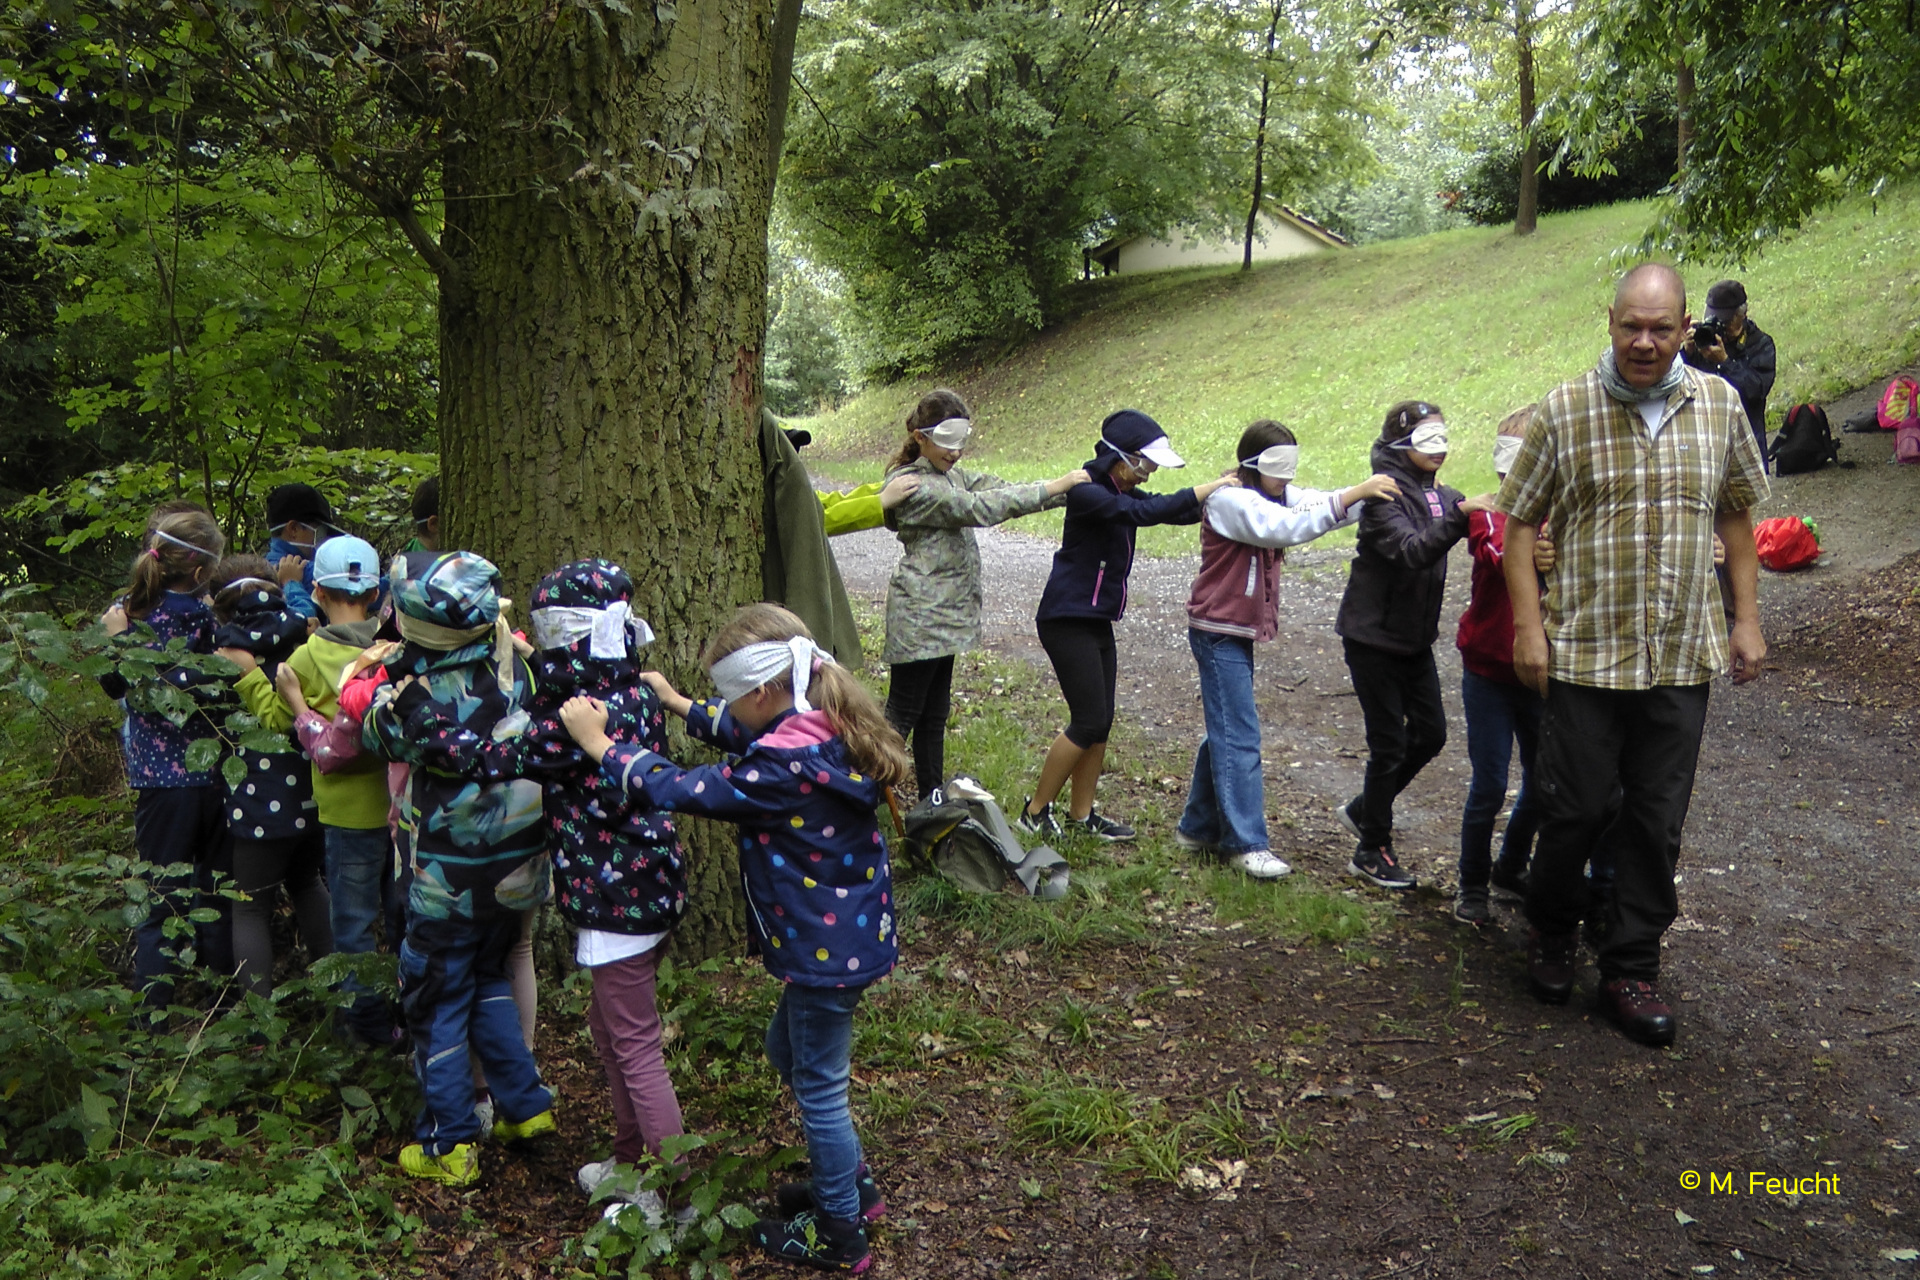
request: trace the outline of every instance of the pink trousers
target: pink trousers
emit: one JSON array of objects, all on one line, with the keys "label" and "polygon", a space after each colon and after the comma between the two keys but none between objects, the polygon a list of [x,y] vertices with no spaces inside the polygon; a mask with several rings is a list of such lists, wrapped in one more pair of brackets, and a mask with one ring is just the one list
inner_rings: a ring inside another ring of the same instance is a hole
[{"label": "pink trousers", "polygon": [[664,946],[624,960],[593,968],[589,1019],[593,1038],[609,1084],[615,1120],[614,1159],[633,1164],[645,1153],[659,1154],[662,1139],[684,1132],[681,1110],[666,1068],[663,1051],[663,1028],[656,1002],[655,981]]}]

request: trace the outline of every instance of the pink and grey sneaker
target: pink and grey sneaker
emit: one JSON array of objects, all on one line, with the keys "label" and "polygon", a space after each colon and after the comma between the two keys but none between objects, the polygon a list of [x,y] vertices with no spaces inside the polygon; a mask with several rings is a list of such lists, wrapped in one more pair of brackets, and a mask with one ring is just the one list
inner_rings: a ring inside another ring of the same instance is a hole
[{"label": "pink and grey sneaker", "polygon": [[870,1268],[873,1262],[864,1225],[831,1219],[813,1210],[804,1210],[788,1220],[763,1219],[755,1223],[750,1233],[754,1243],[771,1256],[820,1268],[859,1274]]},{"label": "pink and grey sneaker", "polygon": [[[782,1219],[790,1219],[802,1212],[818,1210],[813,1195],[813,1183],[809,1180],[782,1184],[776,1189],[775,1201],[778,1213]],[[862,1162],[856,1174],[861,1224],[872,1224],[887,1215],[888,1207],[878,1189],[867,1164]]]}]

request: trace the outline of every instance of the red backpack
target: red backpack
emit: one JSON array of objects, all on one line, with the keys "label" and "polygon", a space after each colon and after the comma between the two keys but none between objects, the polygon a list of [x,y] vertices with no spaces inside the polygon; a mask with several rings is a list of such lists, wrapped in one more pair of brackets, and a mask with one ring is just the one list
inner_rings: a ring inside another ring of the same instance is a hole
[{"label": "red backpack", "polygon": [[1780,572],[1796,570],[1814,563],[1821,553],[1815,526],[1799,516],[1769,518],[1755,528],[1754,537],[1760,563],[1768,569]]},{"label": "red backpack", "polygon": [[1876,412],[1879,428],[1896,432],[1895,460],[1902,463],[1920,463],[1920,386],[1910,376],[1900,375],[1891,381],[1882,396]]}]

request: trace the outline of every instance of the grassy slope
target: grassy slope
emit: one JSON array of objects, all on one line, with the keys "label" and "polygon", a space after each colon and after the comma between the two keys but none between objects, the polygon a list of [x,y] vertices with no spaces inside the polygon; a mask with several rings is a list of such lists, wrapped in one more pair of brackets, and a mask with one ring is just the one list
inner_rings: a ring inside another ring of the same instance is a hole
[{"label": "grassy slope", "polygon": [[[1605,343],[1604,313],[1618,247],[1634,242],[1650,217],[1646,205],[1626,205],[1544,218],[1535,237],[1519,241],[1503,229],[1470,229],[1238,271],[1212,268],[1093,282],[1081,300],[1084,312],[1000,360],[869,391],[838,412],[810,422],[818,441],[809,458],[840,479],[871,479],[894,446],[904,413],[925,389],[945,382],[966,394],[980,417],[971,463],[1013,479],[1048,478],[1084,461],[1105,413],[1130,404],[1155,415],[1193,466],[1186,475],[1209,475],[1230,464],[1237,435],[1254,418],[1272,415],[1294,427],[1303,443],[1302,481],[1319,487],[1352,482],[1365,474],[1367,450],[1387,406],[1401,398],[1426,397],[1446,407],[1455,435],[1446,480],[1469,493],[1491,488],[1490,441],[1498,418],[1590,366]],[[1920,188],[1909,184],[1877,202],[1847,201],[1739,273],[1749,286],[1755,320],[1777,338],[1782,360],[1772,423],[1795,401],[1831,397],[1884,376],[1920,353]],[[1164,553],[1191,549],[1191,530],[1145,530],[1142,547]],[[1686,268],[1696,308],[1708,284],[1734,270],[1718,263]],[[1058,528],[1057,512],[1024,522],[1032,534]]]}]

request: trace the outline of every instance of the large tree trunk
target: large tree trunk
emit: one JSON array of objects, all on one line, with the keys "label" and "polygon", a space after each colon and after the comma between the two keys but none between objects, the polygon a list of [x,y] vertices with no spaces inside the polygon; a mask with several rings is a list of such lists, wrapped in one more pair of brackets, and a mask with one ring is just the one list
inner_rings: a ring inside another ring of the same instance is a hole
[{"label": "large tree trunk", "polygon": [[[445,248],[454,270],[443,274],[440,413],[445,537],[494,559],[519,602],[539,576],[574,558],[603,555],[628,567],[637,585],[634,605],[660,635],[647,658],[691,691],[707,687],[695,659],[722,619],[760,592],[762,469],[757,447],[764,321],[774,0],[705,0],[673,6],[635,3],[628,17],[607,6],[552,6],[530,21],[524,0],[492,0],[501,31],[498,76],[474,78],[445,167]],[[744,925],[731,830],[688,820],[679,824],[692,863],[691,912],[677,935],[683,950],[710,956],[736,945]]]},{"label": "large tree trunk", "polygon": [[1515,0],[1515,50],[1517,59],[1520,123],[1523,146],[1520,159],[1519,188],[1514,233],[1518,236],[1532,235],[1537,227],[1539,192],[1540,149],[1534,126],[1537,112],[1532,24],[1528,0]]}]

